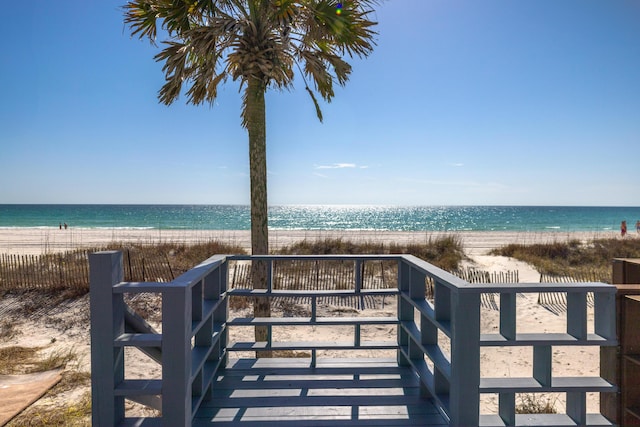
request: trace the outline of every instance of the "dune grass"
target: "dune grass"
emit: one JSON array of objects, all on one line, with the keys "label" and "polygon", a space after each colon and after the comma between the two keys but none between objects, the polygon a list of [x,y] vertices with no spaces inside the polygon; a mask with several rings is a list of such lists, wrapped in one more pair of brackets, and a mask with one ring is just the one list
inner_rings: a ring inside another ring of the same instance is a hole
[{"label": "dune grass", "polygon": [[[78,401],[64,405],[63,407],[40,407],[32,406],[28,408],[7,424],[7,427],[53,427],[87,427],[91,426],[91,396],[90,392],[86,392]],[[56,385],[47,395],[55,393]]]},{"label": "dune grass", "polygon": [[[113,242],[103,247],[76,250],[61,254],[43,254],[29,263],[20,263],[13,265],[0,265],[0,281],[3,285],[0,291],[12,291],[36,289],[42,292],[52,291],[56,299],[63,300],[84,295],[88,292],[88,253],[106,250],[116,250],[124,252],[127,259],[135,261],[134,271],[140,272],[142,261],[147,272],[146,279],[169,281],[215,254],[244,254],[245,250],[238,245],[213,240],[191,244],[166,242],[157,244],[148,244]],[[405,254],[412,254],[446,270],[456,270],[464,257],[462,242],[458,237],[452,235],[429,239],[423,243],[413,243],[404,245],[367,242],[358,243],[343,239],[306,240],[276,250],[275,254]],[[125,279],[131,264],[125,262]],[[139,276],[128,280],[143,281]]]},{"label": "dune grass", "polygon": [[[56,369],[64,369],[69,364],[77,360],[76,353],[71,349],[53,352],[44,357],[40,354],[45,348],[36,347],[8,346],[10,347],[0,348],[0,374],[5,375],[24,374],[40,372]],[[90,392],[86,392],[77,402],[70,402],[61,407],[57,406],[32,405],[8,423],[7,427],[26,426],[38,427],[43,426],[90,426],[91,404]],[[59,395],[83,385],[88,386],[90,382],[90,373],[78,371],[77,369],[63,370],[61,380],[45,394],[45,397],[54,398]]]},{"label": "dune grass", "polygon": [[337,255],[348,254],[354,255],[373,254],[410,254],[422,259],[439,267],[449,271],[457,269],[465,257],[462,243],[459,237],[452,235],[430,238],[424,243],[396,244],[386,244],[378,242],[354,242],[339,238],[335,239],[303,240],[294,244],[280,248],[276,253],[286,255],[326,255],[333,254]]},{"label": "dune grass", "polygon": [[543,394],[528,393],[518,394],[518,401],[516,405],[515,412],[518,414],[554,414],[558,412],[555,405],[557,398],[552,398]]},{"label": "dune grass", "polygon": [[71,349],[64,351],[54,352],[45,357],[41,357],[39,353],[44,348],[36,347],[9,346],[9,347],[0,348],[0,374],[4,375],[36,373],[54,369],[63,368],[70,362],[76,359],[75,352]]},{"label": "dune grass", "polygon": [[575,276],[579,277],[584,275],[601,277],[601,280],[609,280],[611,276],[611,264],[613,258],[640,258],[640,239],[628,239],[613,238],[609,239],[596,239],[588,241],[571,240],[566,242],[554,242],[550,243],[525,245],[519,244],[511,244],[492,250],[489,254],[512,257],[533,265],[540,273],[563,276]]}]

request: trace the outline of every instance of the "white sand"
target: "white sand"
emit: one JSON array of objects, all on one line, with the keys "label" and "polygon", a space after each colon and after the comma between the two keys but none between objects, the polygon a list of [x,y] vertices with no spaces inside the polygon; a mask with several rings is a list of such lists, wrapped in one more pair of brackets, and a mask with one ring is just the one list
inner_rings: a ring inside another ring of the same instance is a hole
[{"label": "white sand", "polygon": [[[190,242],[218,239],[249,248],[249,232],[238,231],[77,230],[0,230],[0,253],[12,253],[35,254],[104,244],[114,240],[144,243],[167,241]],[[0,339],[0,347],[12,345],[44,347],[46,353],[73,349],[79,356],[78,363],[67,368],[85,371],[90,371],[89,321],[88,296],[76,301],[67,307],[56,307],[26,317],[8,315],[7,309],[21,303],[19,296],[6,296],[0,300],[0,314],[20,334],[7,340]],[[519,271],[520,282],[538,282],[539,273],[526,264],[509,258],[485,255],[488,250],[509,243],[521,243],[526,244],[574,239],[587,240],[597,237],[614,237],[617,233],[527,233],[505,232],[464,232],[455,234],[460,237],[467,253],[477,268],[490,271]],[[271,246],[287,245],[302,239],[332,238],[339,237],[355,241],[378,241],[402,243],[421,242],[445,233],[353,232],[272,231]],[[481,360],[482,375],[487,377],[532,376],[532,350],[527,347],[507,347],[499,349],[482,349]],[[597,376],[599,371],[599,352],[597,347],[555,347],[553,355],[553,375],[568,376]],[[565,332],[566,312],[557,315],[537,304],[535,293],[518,299],[518,332]],[[127,369],[127,377],[151,378],[159,376],[159,367],[144,356],[135,353],[125,355],[132,365]],[[395,341],[397,333],[395,327],[382,326],[363,332],[363,339],[379,341]],[[77,400],[81,394],[89,390],[86,386],[66,392],[59,399],[43,398],[36,405],[56,405]],[[482,332],[496,332],[499,323],[498,311],[483,307],[481,323]],[[331,341],[343,333],[333,328],[315,328],[314,335],[320,341]],[[366,316],[395,314],[395,301],[382,307],[361,312]],[[497,396],[490,395],[482,398],[482,413],[495,413],[497,409]],[[279,329],[278,338],[283,341],[296,340],[296,334],[305,333],[294,328]],[[588,396],[588,412],[599,412],[598,394]],[[236,339],[251,339],[250,327],[234,332]],[[564,412],[564,396],[551,396],[559,410]],[[364,357],[379,357],[380,353],[372,351]],[[338,307],[325,307],[328,312],[345,309]],[[593,309],[588,314],[592,329]],[[141,413],[139,408],[133,412]]]},{"label": "white sand", "polygon": [[[16,229],[0,229],[0,253],[27,254],[37,254],[64,251],[82,247],[95,247],[115,241],[150,244],[164,242],[192,243],[213,240],[236,244],[250,251],[250,232],[246,230],[184,230],[74,229],[63,230],[53,229]],[[512,232],[494,231],[482,232],[478,231],[460,232],[406,232],[341,230],[337,231],[270,230],[270,244],[272,248],[282,247],[305,239],[310,240],[329,238],[340,238],[357,242],[410,243],[421,243],[445,235],[453,235],[461,239],[467,253],[474,255],[485,254],[488,250],[510,243],[529,244],[571,240],[569,239],[590,240],[596,238],[618,237],[618,232]]]}]

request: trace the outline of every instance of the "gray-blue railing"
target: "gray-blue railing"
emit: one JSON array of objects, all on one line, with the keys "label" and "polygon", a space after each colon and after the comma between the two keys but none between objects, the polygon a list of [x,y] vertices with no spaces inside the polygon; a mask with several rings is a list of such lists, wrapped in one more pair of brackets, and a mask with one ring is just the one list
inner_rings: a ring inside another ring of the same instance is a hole
[{"label": "gray-blue railing", "polygon": [[[554,346],[617,346],[615,326],[615,287],[599,283],[559,284],[470,284],[449,273],[410,255],[248,256],[214,256],[169,283],[147,282],[122,282],[122,256],[118,251],[90,254],[91,310],[92,419],[95,426],[137,425],[144,420],[125,415],[124,399],[129,399],[160,410],[159,424],[167,426],[189,426],[201,403],[210,397],[216,374],[224,368],[230,352],[284,349],[311,350],[313,365],[318,349],[395,349],[399,365],[412,367],[422,383],[425,394],[432,398],[452,426],[488,425],[519,425],[515,397],[519,393],[567,393],[566,414],[527,415],[527,425],[548,425],[555,422],[565,425],[607,425],[608,421],[599,414],[587,414],[586,395],[591,392],[613,392],[615,387],[599,377],[557,377],[552,374],[552,351]],[[345,290],[274,290],[273,264],[280,261],[353,262],[353,287]],[[274,343],[269,333],[266,342],[229,343],[228,328],[250,326],[318,325],[348,324],[354,326],[354,340],[350,343]],[[517,293],[562,292],[567,294],[567,333],[517,333],[516,300]],[[316,317],[316,299],[331,296],[390,295],[398,296],[397,317],[328,319]],[[228,302],[231,295],[247,296],[311,298],[311,316],[306,318],[229,319]],[[533,375],[529,378],[482,378],[480,374],[480,348],[522,346],[533,348]],[[262,260],[268,264],[267,289],[228,289],[229,263]],[[124,294],[155,293],[162,295],[162,333],[157,332],[128,308]],[[161,364],[161,379],[129,379],[125,377],[124,347],[139,348]],[[397,264],[397,286],[390,289],[363,289],[362,267],[366,263],[382,261]],[[480,297],[481,293],[498,293],[500,300],[499,330],[493,334],[480,334]],[[398,340],[393,343],[367,343],[360,339],[360,326],[366,324],[396,324]],[[498,414],[480,415],[480,395],[484,393],[499,394]],[[587,333],[587,295],[594,294],[594,333]],[[433,293],[433,303],[426,298],[427,293]]]}]

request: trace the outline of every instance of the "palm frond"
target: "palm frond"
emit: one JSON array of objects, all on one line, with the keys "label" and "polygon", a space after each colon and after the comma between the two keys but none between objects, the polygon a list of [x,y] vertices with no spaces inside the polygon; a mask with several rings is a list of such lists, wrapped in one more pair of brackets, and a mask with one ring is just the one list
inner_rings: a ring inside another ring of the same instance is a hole
[{"label": "palm frond", "polygon": [[323,122],[323,115],[319,104],[312,90],[307,86],[305,88],[306,90],[309,94],[314,104],[317,116],[320,122]]},{"label": "palm frond", "polygon": [[149,38],[152,43],[154,43],[157,35],[157,26],[156,28],[157,13],[155,3],[156,2],[144,0],[139,0],[135,1],[132,1],[123,6],[125,16],[124,21],[131,29],[131,35],[141,38]]},{"label": "palm frond", "polygon": [[[310,94],[320,121],[322,116],[316,93],[329,103],[334,95],[334,83],[345,85],[353,70],[343,56],[368,56],[375,45],[375,22],[369,18],[378,0],[343,0],[341,13],[336,13],[337,0],[131,0],[125,6],[125,23],[130,27],[132,35],[148,39],[154,44],[160,27],[167,32],[168,37],[155,59],[163,64],[165,83],[159,93],[159,100],[167,105],[177,100],[185,84],[187,102],[195,104],[214,101],[218,92],[218,86],[229,78],[239,81],[241,90],[252,78],[261,81],[265,90],[270,87],[281,89],[292,87],[295,77],[294,69],[297,64],[305,81],[305,90]],[[312,88],[306,84],[306,78],[313,82]]]},{"label": "palm frond", "polygon": [[165,74],[165,83],[159,92],[159,98],[162,103],[168,105],[174,102],[179,96],[183,82],[187,76],[186,69],[188,50],[186,44],[170,41],[164,42],[166,46],[155,58],[156,61],[164,61],[163,70]]}]

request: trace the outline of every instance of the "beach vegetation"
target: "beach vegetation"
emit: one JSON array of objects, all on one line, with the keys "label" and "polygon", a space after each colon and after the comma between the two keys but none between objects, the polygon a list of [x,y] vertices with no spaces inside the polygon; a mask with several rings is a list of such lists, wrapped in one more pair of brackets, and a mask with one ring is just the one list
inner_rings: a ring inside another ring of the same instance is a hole
[{"label": "beach vegetation", "polygon": [[[244,254],[245,250],[237,244],[212,240],[195,243],[165,242],[159,244],[127,243],[114,242],[102,247],[83,249],[57,254],[46,254],[21,259],[20,262],[0,264],[0,275],[3,285],[2,291],[20,292],[32,290],[37,290],[50,301],[57,303],[86,294],[89,290],[87,253],[105,250],[123,251],[125,280],[134,281],[170,281],[215,254]],[[453,234],[449,236],[430,237],[421,242],[415,242],[406,244],[373,242],[356,242],[344,239],[303,240],[276,250],[276,254],[411,254],[448,271],[457,270],[461,262],[465,257],[461,240]],[[40,308],[40,299],[28,298],[21,308],[23,315],[28,316],[37,313]],[[0,338],[13,336],[19,332],[9,324],[0,323]],[[54,272],[44,275],[44,270]]]},{"label": "beach vegetation", "polygon": [[64,368],[70,362],[76,359],[76,353],[72,348],[65,351],[55,351],[43,357],[39,355],[45,348],[39,347],[8,346],[0,349],[0,375],[26,374]]},{"label": "beach vegetation", "polygon": [[[75,366],[74,362],[78,362],[77,353],[72,349],[62,349],[46,353],[46,347],[8,346],[0,349],[0,375],[11,375],[35,373],[58,369],[62,370],[62,376],[59,382],[46,392],[45,397],[54,401],[65,393],[90,384],[90,373],[79,369],[79,364]],[[89,391],[76,401],[70,402],[65,401],[64,405],[36,404],[29,407],[9,422],[6,426],[90,426],[91,398]]]},{"label": "beach vegetation", "polygon": [[[60,301],[84,295],[89,291],[89,282],[88,253],[107,250],[123,251],[124,259],[125,280],[138,281],[169,281],[215,254],[244,254],[245,250],[240,245],[211,240],[190,244],[175,242],[165,242],[157,244],[112,242],[104,246],[70,251],[62,253],[46,253],[38,256],[32,255],[24,256],[0,255],[0,292],[30,290],[37,290],[50,293],[49,297]],[[23,313],[27,315],[38,310],[40,306],[35,302],[23,307]],[[10,333],[10,328],[0,323],[0,338],[5,333]]]},{"label": "beach vegetation", "polygon": [[303,240],[288,246],[284,246],[277,251],[278,254],[287,255],[326,255],[333,254],[337,255],[346,254],[410,254],[415,256],[448,271],[456,270],[465,258],[463,245],[461,239],[454,235],[430,237],[421,243],[416,242],[404,244],[393,243],[387,244],[380,242],[356,242],[339,238],[332,238],[313,240]]},{"label": "beach vegetation", "polygon": [[[87,427],[91,426],[91,396],[90,392],[86,392],[76,402],[68,402],[61,406],[46,406],[32,405],[7,424],[7,427],[29,426],[30,427],[50,427],[54,426],[65,427]],[[46,394],[48,395],[55,394],[56,386]]]},{"label": "beach vegetation", "polygon": [[107,245],[106,250],[115,250],[122,251],[125,255],[129,255],[129,259],[143,259],[150,265],[157,265],[162,264],[170,266],[170,274],[174,278],[185,272],[214,255],[219,254],[245,254],[246,250],[237,244],[222,242],[218,240],[208,240],[200,242],[192,243],[169,242],[165,242],[157,244],[135,244],[120,242],[114,242]]},{"label": "beach vegetation", "polygon": [[623,239],[611,238],[609,239],[596,239],[587,241],[571,240],[564,242],[556,242],[526,245],[522,244],[511,244],[492,250],[489,254],[511,257],[528,263],[534,266],[540,273],[561,276],[584,277],[594,278],[600,281],[610,281],[611,275],[611,263],[614,258],[640,258],[640,239]]},{"label": "beach vegetation", "polygon": [[522,393],[517,395],[517,399],[518,401],[516,405],[515,412],[519,414],[553,414],[557,413],[556,404],[557,398],[555,398],[541,394],[531,393]]}]

